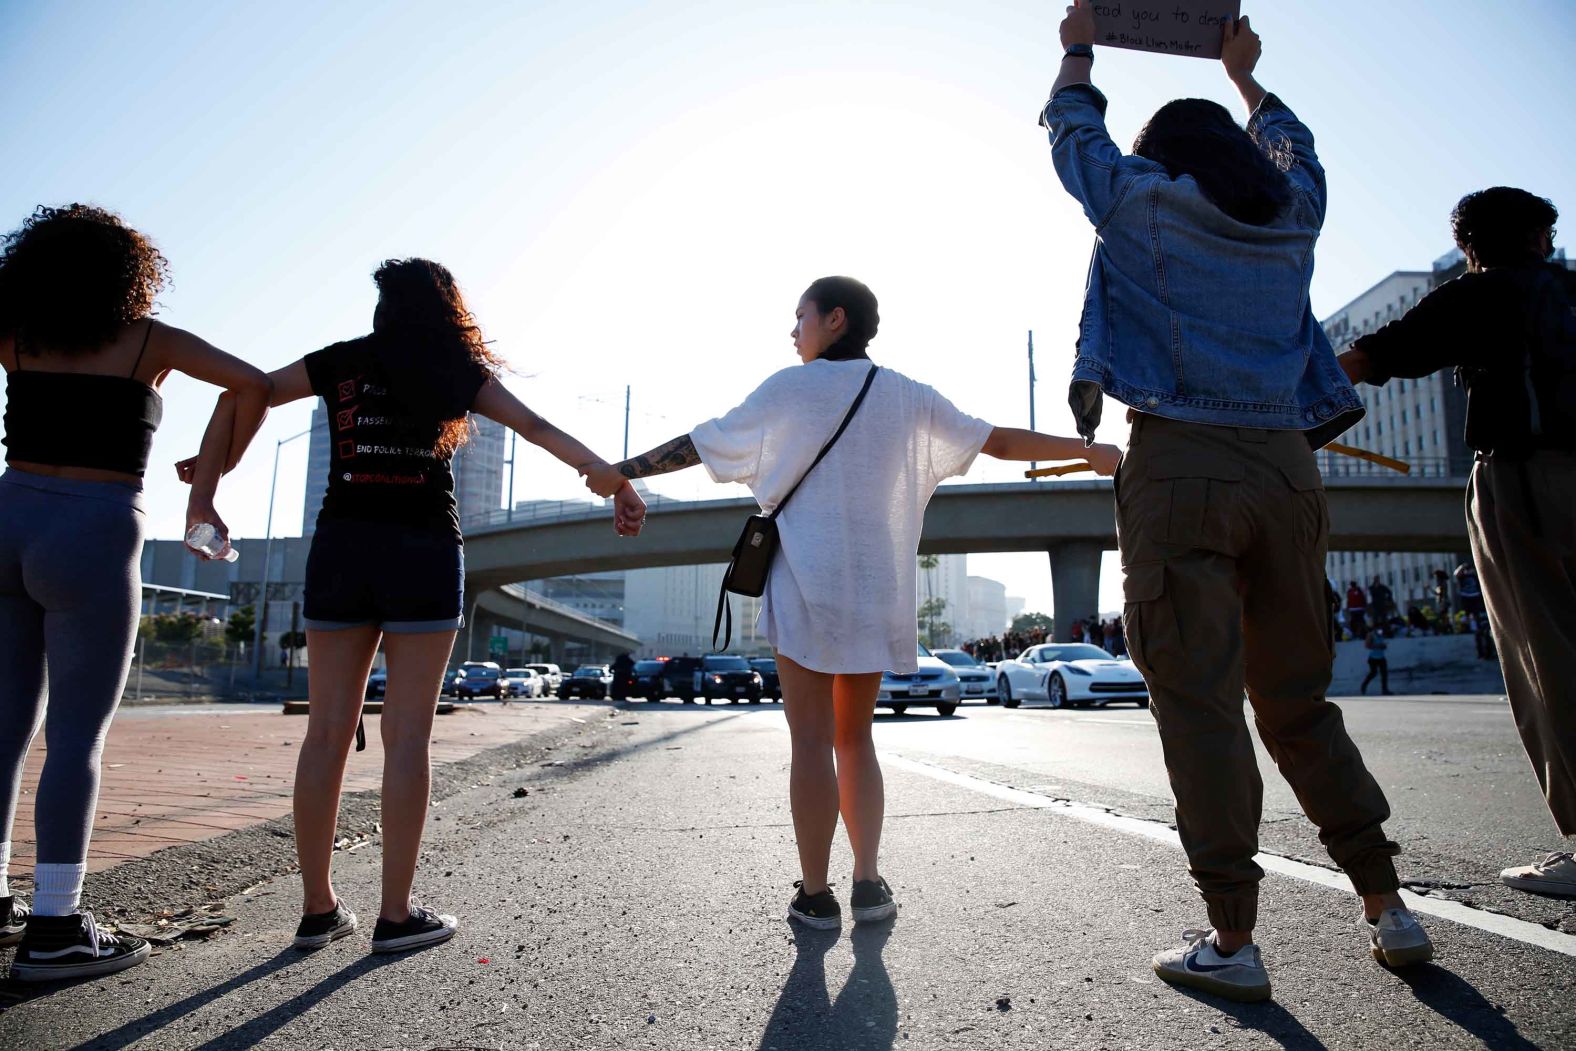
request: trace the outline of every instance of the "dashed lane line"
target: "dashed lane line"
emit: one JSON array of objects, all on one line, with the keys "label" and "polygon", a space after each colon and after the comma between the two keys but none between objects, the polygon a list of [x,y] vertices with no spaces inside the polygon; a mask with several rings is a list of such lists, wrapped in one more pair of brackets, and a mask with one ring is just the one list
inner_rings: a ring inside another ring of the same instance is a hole
[{"label": "dashed lane line", "polygon": [[[1114,814],[1097,806],[1063,801],[997,783],[883,750],[880,754],[882,764],[1028,808],[1050,810],[1079,821],[1181,848],[1178,832],[1160,823]],[[1409,909],[1533,946],[1576,958],[1576,936],[1549,929],[1537,924],[1467,906],[1458,902],[1423,896],[1402,888],[1401,894]],[[1350,894],[1351,884],[1343,873],[1261,851],[1254,860],[1267,871]]]}]

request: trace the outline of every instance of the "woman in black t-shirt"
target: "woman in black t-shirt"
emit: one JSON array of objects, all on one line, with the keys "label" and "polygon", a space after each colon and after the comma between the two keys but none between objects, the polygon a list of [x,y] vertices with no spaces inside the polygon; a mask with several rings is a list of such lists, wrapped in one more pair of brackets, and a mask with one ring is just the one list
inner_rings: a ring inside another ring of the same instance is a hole
[{"label": "woman in black t-shirt", "polygon": [[[581,472],[606,464],[582,444],[533,413],[496,380],[502,362],[486,345],[449,270],[428,260],[387,261],[372,275],[381,292],[370,335],[324,348],[272,374],[275,405],[317,395],[327,402],[331,440],[330,480],[308,559],[304,599],[310,664],[310,716],[295,779],[294,816],[305,898],[296,947],[317,948],[356,929],[355,916],[336,898],[329,875],[344,764],[358,725],[366,680],[381,639],[389,670],[380,729],[385,752],[382,807],[384,859],[381,909],[372,940],[373,951],[399,951],[451,938],[457,920],[411,903],[411,890],[430,793],[429,736],[441,681],[463,618],[463,552],[449,459],[466,438],[470,411],[495,419]],[[623,535],[639,534],[646,507],[630,486],[615,497],[616,529]]]}]

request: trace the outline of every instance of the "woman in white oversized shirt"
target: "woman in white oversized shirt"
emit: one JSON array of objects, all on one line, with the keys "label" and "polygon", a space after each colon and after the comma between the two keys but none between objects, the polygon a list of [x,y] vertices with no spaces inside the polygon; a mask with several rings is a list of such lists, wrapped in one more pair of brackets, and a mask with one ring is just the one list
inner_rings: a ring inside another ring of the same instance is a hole
[{"label": "woman in white oversized shirt", "polygon": [[1008,461],[1087,458],[1100,474],[1113,474],[1120,454],[1115,447],[997,426],[963,413],[937,391],[888,368],[879,369],[864,401],[835,447],[806,478],[805,472],[844,417],[873,366],[865,351],[880,321],[875,297],[864,284],[844,276],[816,280],[799,300],[792,337],[802,363],[771,375],[737,408],[652,451],[586,475],[591,490],[608,496],[629,480],[703,464],[716,482],[744,482],[769,513],[803,476],[804,483],[777,520],[781,545],[772,565],[762,605],[762,630],[776,652],[792,743],[790,797],[802,872],[788,915],[816,928],[836,928],[842,912],[828,885],[829,855],[840,810],[854,851],[852,910],[856,922],[886,920],[897,908],[876,864],[885,802],[882,778],[870,732],[882,672],[916,670],[917,554],[925,507],[940,481],[966,472],[980,452]]}]

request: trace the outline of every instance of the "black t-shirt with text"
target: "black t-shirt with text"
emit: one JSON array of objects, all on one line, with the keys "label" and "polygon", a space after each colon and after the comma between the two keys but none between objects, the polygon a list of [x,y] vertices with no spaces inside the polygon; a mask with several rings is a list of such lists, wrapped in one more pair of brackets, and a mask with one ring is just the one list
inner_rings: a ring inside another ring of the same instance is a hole
[{"label": "black t-shirt with text", "polygon": [[[313,391],[326,402],[330,440],[330,474],[319,521],[340,519],[428,526],[460,535],[450,458],[433,452],[441,430],[438,422],[413,422],[388,391],[379,359],[379,336],[371,335],[339,343],[307,355],[304,360]],[[486,380],[486,373],[477,369],[471,398]]]}]

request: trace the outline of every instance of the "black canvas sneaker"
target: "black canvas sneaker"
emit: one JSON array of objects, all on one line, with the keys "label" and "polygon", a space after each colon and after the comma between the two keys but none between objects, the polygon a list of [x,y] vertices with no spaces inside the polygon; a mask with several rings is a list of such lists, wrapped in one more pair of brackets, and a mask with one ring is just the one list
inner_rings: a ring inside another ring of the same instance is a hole
[{"label": "black canvas sneaker", "polygon": [[371,948],[374,953],[403,951],[440,943],[452,938],[459,924],[455,916],[440,914],[421,906],[413,906],[409,916],[405,921],[396,923],[380,917],[375,925]]},{"label": "black canvas sneaker", "polygon": [[29,908],[13,896],[0,897],[0,946],[14,945],[22,939],[29,915]]},{"label": "black canvas sneaker", "polygon": [[795,881],[794,885],[798,890],[788,909],[788,917],[814,929],[831,930],[841,927],[841,912],[840,907],[830,887],[823,891],[812,895],[805,892],[802,881]]},{"label": "black canvas sneaker", "polygon": [[872,923],[887,920],[897,914],[897,906],[893,898],[890,887],[884,879],[878,876],[876,880],[858,880],[854,882],[851,898],[851,911],[855,923]]},{"label": "black canvas sneaker", "polygon": [[353,933],[357,928],[357,918],[342,902],[336,901],[335,909],[322,913],[303,915],[293,940],[293,946],[298,949],[308,950],[321,948],[340,938]]},{"label": "black canvas sneaker", "polygon": [[61,917],[30,915],[12,966],[12,976],[20,981],[37,982],[106,975],[130,968],[145,961],[150,954],[150,945],[142,939],[126,935],[112,935],[99,929],[91,913],[83,912]]}]

